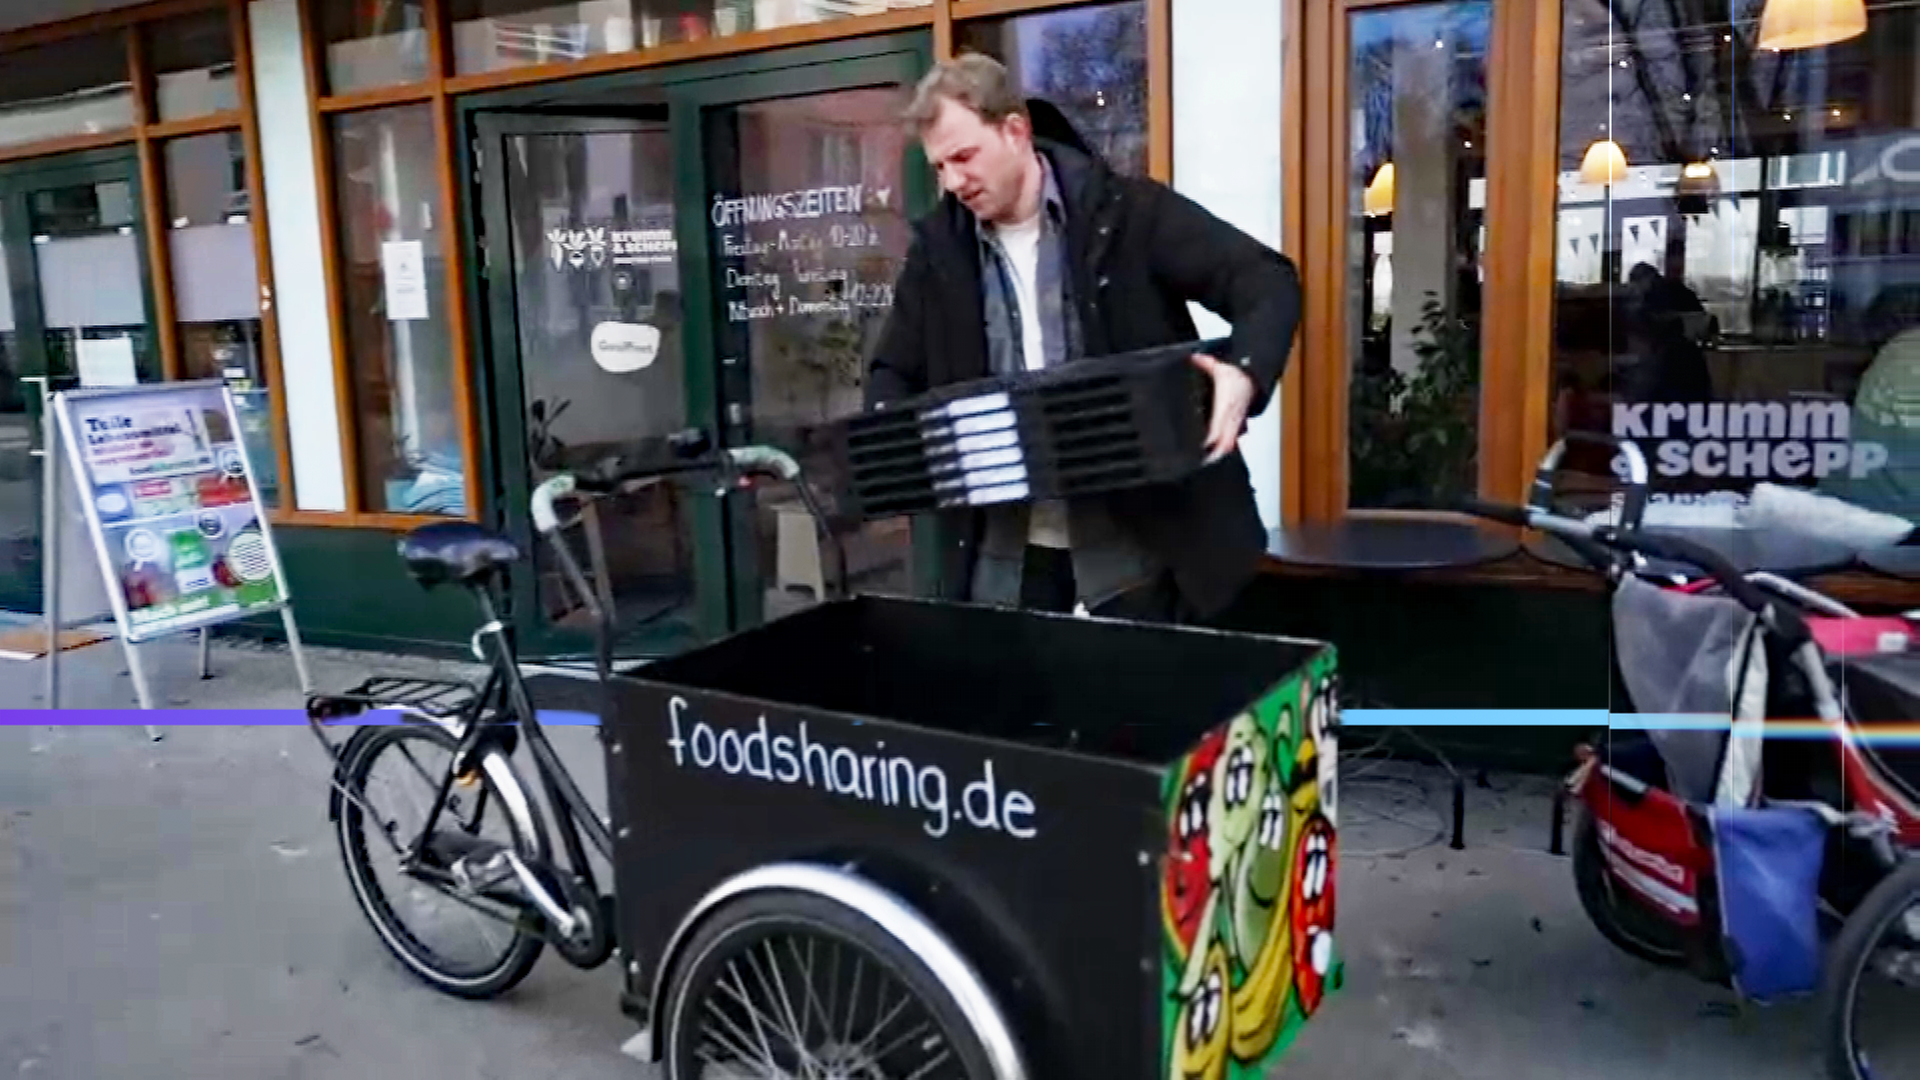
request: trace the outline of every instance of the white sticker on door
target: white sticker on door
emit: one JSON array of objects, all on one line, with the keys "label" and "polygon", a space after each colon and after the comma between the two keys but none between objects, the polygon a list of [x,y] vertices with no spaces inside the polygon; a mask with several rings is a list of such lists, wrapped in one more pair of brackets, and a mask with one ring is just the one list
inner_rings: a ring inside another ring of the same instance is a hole
[{"label": "white sticker on door", "polygon": [[592,334],[590,347],[593,361],[605,371],[616,374],[629,373],[647,368],[656,360],[659,351],[660,333],[658,329],[650,325],[613,322],[602,322],[596,326]]}]

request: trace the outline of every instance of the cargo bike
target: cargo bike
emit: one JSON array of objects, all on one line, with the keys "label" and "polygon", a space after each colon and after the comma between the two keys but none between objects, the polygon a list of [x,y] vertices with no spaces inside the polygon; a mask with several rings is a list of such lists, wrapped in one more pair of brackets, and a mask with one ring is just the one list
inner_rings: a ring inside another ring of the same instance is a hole
[{"label": "cargo bike", "polygon": [[[1316,642],[846,593],[843,556],[826,602],[673,658],[616,674],[607,622],[564,535],[563,512],[573,503],[667,477],[713,493],[774,481],[794,484],[826,537],[835,535],[792,457],[763,447],[716,450],[692,435],[630,448],[546,480],[533,495],[535,526],[596,623],[608,816],[594,810],[555,752],[521,678],[511,633],[496,607],[496,578],[522,556],[508,540],[467,524],[428,525],[401,540],[401,554],[421,584],[470,590],[483,618],[471,647],[490,672],[482,685],[385,677],[308,702],[313,729],[335,760],[329,811],[353,894],[391,954],[427,984],[462,998],[493,998],[522,980],[547,946],[582,969],[618,963],[621,1009],[642,1028],[627,1049],[675,1080],[1091,1080],[1260,1077],[1343,977],[1335,931],[1335,651]],[[525,746],[542,798],[522,776]],[[389,795],[387,778],[411,787],[411,799]]]}]

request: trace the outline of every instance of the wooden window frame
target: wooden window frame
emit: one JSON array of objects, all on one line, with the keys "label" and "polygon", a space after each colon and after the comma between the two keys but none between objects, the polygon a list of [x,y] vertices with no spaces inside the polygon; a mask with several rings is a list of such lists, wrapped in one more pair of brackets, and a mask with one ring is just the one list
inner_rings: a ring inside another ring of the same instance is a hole
[{"label": "wooden window frame", "polygon": [[[12,51],[88,36],[120,36],[134,102],[134,124],[124,130],[94,135],[65,137],[0,148],[0,163],[45,157],[86,149],[132,145],[136,151],[141,181],[147,272],[156,304],[151,318],[157,330],[163,376],[168,381],[180,379],[182,363],[169,238],[164,150],[170,140],[210,134],[240,133],[245,149],[250,218],[261,300],[261,358],[267,374],[273,447],[279,479],[279,506],[265,510],[273,523],[301,523],[295,500],[277,320],[273,307],[273,281],[257,115],[254,107],[253,64],[246,0],[160,0],[150,3],[0,33],[0,60]],[[146,30],[174,18],[224,11],[232,40],[239,107],[185,120],[158,121],[154,75],[147,57]]]},{"label": "wooden window frame", "polygon": [[[1487,65],[1489,157],[1479,415],[1478,494],[1485,499],[1519,500],[1547,443],[1552,289],[1537,287],[1552,275],[1554,173],[1557,151],[1559,3],[1547,0],[1493,0]],[[1283,435],[1284,521],[1329,521],[1384,512],[1349,507],[1348,407],[1351,330],[1346,324],[1348,22],[1353,13],[1430,3],[1434,0],[1289,0],[1287,56],[1289,101],[1317,103],[1289,110],[1283,157],[1288,204],[1284,209],[1289,251],[1300,263],[1306,290],[1300,347],[1290,373]]]},{"label": "wooden window frame", "polygon": [[[920,7],[634,50],[573,61],[467,75],[455,74],[451,40],[453,25],[446,0],[426,0],[424,12],[430,48],[427,79],[334,95],[326,87],[326,48],[316,17],[318,0],[299,0],[310,110],[329,318],[333,328],[333,377],[347,510],[339,512],[288,511],[287,520],[303,524],[400,530],[459,517],[372,512],[362,482],[354,379],[345,341],[339,204],[333,184],[331,118],[343,114],[406,105],[430,105],[434,120],[441,220],[452,222],[460,204],[455,101],[462,94],[553,82],[721,56],[741,55],[798,45],[926,28],[933,34],[935,59],[951,57],[956,22],[1089,5],[1101,0],[935,0]],[[470,338],[464,282],[471,269],[457,228],[444,229],[442,258],[449,274],[449,337],[466,488],[466,521],[482,518],[482,500],[479,403],[473,391],[478,347]],[[1172,179],[1171,84],[1171,0],[1148,0],[1148,67],[1150,176],[1169,183]],[[282,490],[291,491],[290,469]]]}]

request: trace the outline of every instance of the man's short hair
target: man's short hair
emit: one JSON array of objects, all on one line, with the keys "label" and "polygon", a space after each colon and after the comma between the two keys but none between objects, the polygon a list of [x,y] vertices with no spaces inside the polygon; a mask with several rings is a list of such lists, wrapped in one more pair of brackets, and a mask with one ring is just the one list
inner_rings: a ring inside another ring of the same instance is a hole
[{"label": "man's short hair", "polygon": [[904,117],[916,136],[923,135],[939,115],[942,101],[950,100],[974,113],[987,123],[998,124],[1013,115],[1027,116],[1026,102],[1008,71],[1000,62],[984,54],[970,52],[935,65],[919,82]]}]

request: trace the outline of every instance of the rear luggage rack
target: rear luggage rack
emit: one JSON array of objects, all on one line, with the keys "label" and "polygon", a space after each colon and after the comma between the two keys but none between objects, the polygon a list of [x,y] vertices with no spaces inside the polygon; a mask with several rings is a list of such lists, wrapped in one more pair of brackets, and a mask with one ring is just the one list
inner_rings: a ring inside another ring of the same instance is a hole
[{"label": "rear luggage rack", "polygon": [[451,719],[465,716],[479,699],[479,691],[466,682],[386,676],[376,676],[351,689],[337,693],[312,695],[307,711],[317,720],[337,719],[358,714],[368,709],[403,709],[420,713],[436,719]]}]

